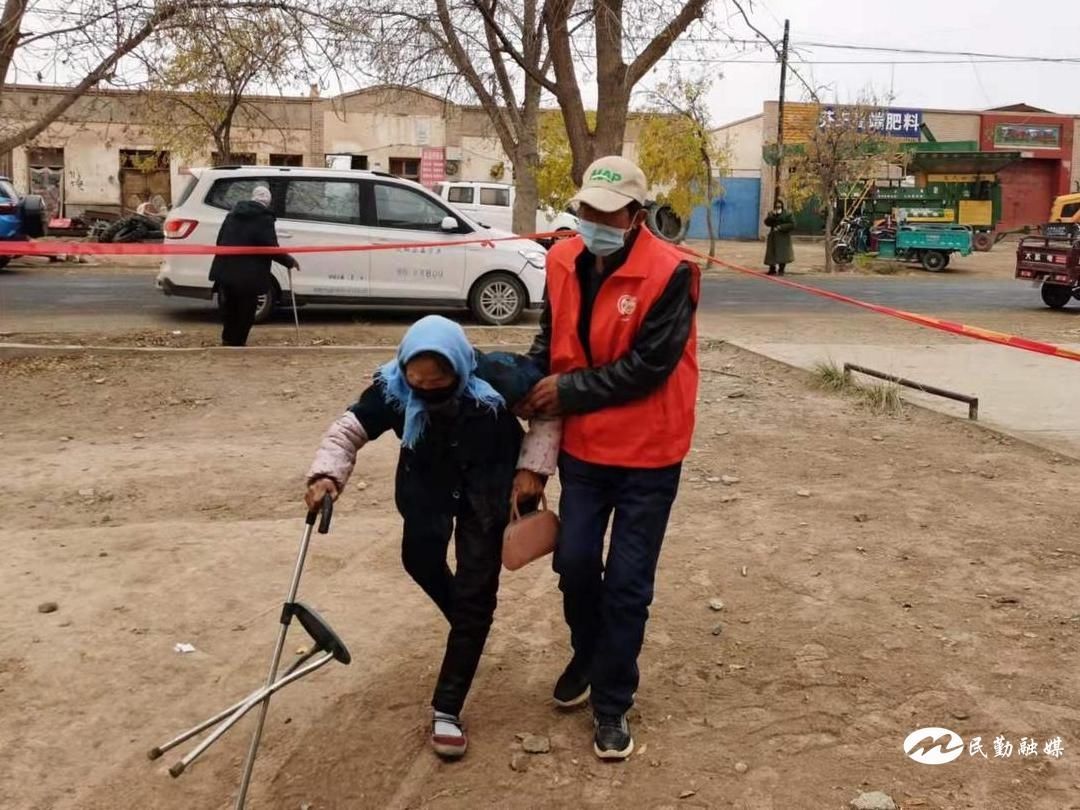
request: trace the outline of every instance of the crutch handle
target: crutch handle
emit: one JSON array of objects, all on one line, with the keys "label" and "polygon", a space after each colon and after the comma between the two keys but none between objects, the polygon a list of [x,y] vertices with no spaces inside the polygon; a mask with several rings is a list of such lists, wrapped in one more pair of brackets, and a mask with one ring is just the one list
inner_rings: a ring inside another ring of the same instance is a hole
[{"label": "crutch handle", "polygon": [[333,512],[333,497],[329,494],[324,494],[320,508],[311,510],[307,513],[306,524],[312,527],[315,523],[317,518],[319,518],[318,533],[323,534],[328,534]]}]

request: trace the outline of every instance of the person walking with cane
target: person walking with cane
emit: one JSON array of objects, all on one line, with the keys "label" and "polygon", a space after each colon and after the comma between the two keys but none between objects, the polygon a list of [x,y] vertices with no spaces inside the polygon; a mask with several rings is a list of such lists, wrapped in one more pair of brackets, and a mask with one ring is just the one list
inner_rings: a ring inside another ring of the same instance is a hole
[{"label": "person walking with cane", "polygon": [[[564,415],[559,465],[561,530],[553,557],[574,654],[554,687],[554,703],[563,708],[580,705],[591,698],[594,717],[594,753],[602,759],[626,759],[635,747],[626,716],[639,685],[638,658],[643,642],[660,551],[678,488],[682,461],[691,447],[698,382],[695,317],[701,269],[643,226],[647,185],[644,173],[629,160],[616,156],[599,159],[587,168],[578,201],[579,236],[558,242],[547,254],[547,296],[540,330],[528,355],[550,374],[535,386],[519,411],[524,415]],[[609,521],[613,525],[607,559],[602,556]]]},{"label": "person walking with cane", "polygon": [[[244,347],[254,321],[259,295],[272,295],[271,261],[277,262],[292,271],[299,271],[299,265],[295,258],[285,252],[280,254],[216,255],[211,264],[209,279],[215,283],[222,306],[223,323],[222,346]],[[271,193],[268,187],[260,185],[253,188],[251,199],[238,201],[224,219],[216,241],[217,246],[278,247]]]},{"label": "person walking with cane", "polygon": [[[353,471],[359,449],[390,431],[400,439],[401,449],[395,485],[395,501],[403,520],[402,561],[405,569],[447,619],[449,631],[432,699],[431,746],[438,755],[453,759],[465,755],[468,741],[461,714],[488,636],[496,606],[504,531],[510,519],[511,499],[528,509],[542,495],[547,478],[555,469],[561,425],[558,420],[535,420],[526,436],[511,410],[543,375],[526,357],[499,352],[486,354],[473,348],[460,325],[440,316],[426,316],[407,330],[394,359],[383,365],[355,404],[328,428],[309,470],[305,501],[310,510],[317,508],[326,494],[337,499]],[[446,560],[450,539],[454,538],[456,569],[452,572]]]},{"label": "person walking with cane", "polygon": [[782,200],[777,199],[774,205],[773,211],[766,216],[764,223],[770,229],[767,238],[765,262],[769,269],[767,275],[784,275],[786,266],[795,261],[791,233],[794,229],[795,223],[793,215],[786,211]]}]

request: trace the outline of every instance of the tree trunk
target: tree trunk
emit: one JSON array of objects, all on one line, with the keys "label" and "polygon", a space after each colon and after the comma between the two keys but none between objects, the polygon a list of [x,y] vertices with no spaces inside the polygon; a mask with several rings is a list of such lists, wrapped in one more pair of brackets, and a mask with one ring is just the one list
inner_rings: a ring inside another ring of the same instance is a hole
[{"label": "tree trunk", "polygon": [[826,222],[825,227],[826,231],[825,246],[825,268],[827,273],[833,273],[834,267],[832,256],[832,249],[834,245],[834,230],[835,208],[830,198],[826,204]]},{"label": "tree trunk", "polygon": [[513,212],[513,232],[524,236],[537,232],[537,215],[539,192],[536,174],[538,156],[534,146],[531,155],[523,144],[522,151],[513,157],[515,173],[515,198]]},{"label": "tree trunk", "polygon": [[715,258],[716,252],[716,237],[713,219],[713,211],[712,207],[713,199],[713,183],[711,162],[707,150],[703,149],[702,153],[706,174],[706,197],[705,210],[708,236],[709,240],[709,254],[710,258]]},{"label": "tree trunk", "polygon": [[7,0],[0,16],[0,92],[7,76],[20,38],[20,32],[22,21],[27,9],[28,0]]}]

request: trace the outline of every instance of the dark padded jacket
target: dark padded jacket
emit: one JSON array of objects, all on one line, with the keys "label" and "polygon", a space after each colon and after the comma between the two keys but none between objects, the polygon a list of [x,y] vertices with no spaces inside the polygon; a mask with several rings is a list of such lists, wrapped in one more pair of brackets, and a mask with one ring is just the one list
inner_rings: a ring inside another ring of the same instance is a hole
[{"label": "dark padded jacket", "polygon": [[[494,410],[463,397],[458,413],[451,417],[433,414],[425,431],[412,449],[402,447],[397,468],[395,494],[396,504],[410,531],[422,531],[425,523],[441,526],[447,516],[455,516],[464,498],[486,529],[503,526],[508,522],[511,491],[523,435],[521,425],[510,411],[543,376],[536,364],[523,356],[500,352],[486,354],[478,351],[476,376],[487,381],[505,400],[506,406]],[[377,375],[374,383],[365,390],[351,409],[371,442],[386,431],[392,431],[400,438],[404,429],[404,413],[387,402],[381,382]]]},{"label": "dark padded jacket", "polygon": [[[582,293],[578,325],[579,336],[591,366],[561,375],[558,386],[559,401],[564,413],[587,413],[645,397],[662,384],[671,375],[683,354],[692,328],[695,306],[691,293],[692,275],[689,263],[680,264],[662,293],[645,316],[630,352],[611,363],[599,366],[592,365],[589,337],[592,311],[597,292],[604,281],[624,264],[635,242],[636,230],[621,249],[604,260],[604,273],[598,276],[595,269],[595,256],[586,249],[576,259],[576,269]],[[540,331],[527,355],[547,374],[550,369],[551,315],[550,301],[546,301],[540,320]]]},{"label": "dark padded jacket", "polygon": [[[211,265],[209,279],[217,284],[250,294],[263,294],[271,288],[271,261],[275,261],[286,267],[294,267],[298,264],[293,257],[285,253],[269,255],[215,255]],[[269,208],[255,201],[244,200],[237,203],[225,218],[220,229],[216,244],[220,246],[244,246],[277,247],[278,243],[275,227],[275,216]]]}]

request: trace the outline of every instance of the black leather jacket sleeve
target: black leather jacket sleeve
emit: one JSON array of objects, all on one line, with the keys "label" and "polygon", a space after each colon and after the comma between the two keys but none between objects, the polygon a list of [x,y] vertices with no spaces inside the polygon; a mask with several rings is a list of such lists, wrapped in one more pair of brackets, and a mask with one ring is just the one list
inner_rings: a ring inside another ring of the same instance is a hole
[{"label": "black leather jacket sleeve", "polygon": [[539,331],[526,355],[546,376],[550,372],[551,310],[550,299],[545,299],[539,322]]},{"label": "black leather jacket sleeve", "polygon": [[[685,349],[692,328],[696,305],[691,294],[692,276],[690,265],[681,263],[665,289],[646,315],[629,352],[612,362],[601,366],[579,369],[562,374],[558,384],[559,402],[565,413],[586,413],[621,404],[645,397],[661,385],[675,369]],[[541,320],[541,331],[529,355],[539,363],[538,355],[549,361],[550,329],[550,314],[546,308]]]}]

